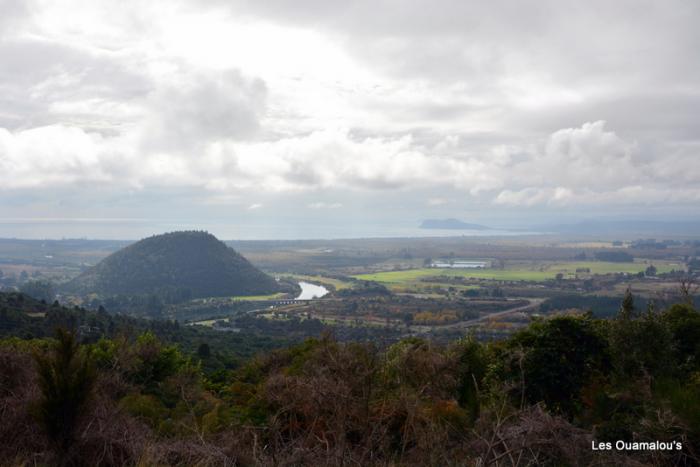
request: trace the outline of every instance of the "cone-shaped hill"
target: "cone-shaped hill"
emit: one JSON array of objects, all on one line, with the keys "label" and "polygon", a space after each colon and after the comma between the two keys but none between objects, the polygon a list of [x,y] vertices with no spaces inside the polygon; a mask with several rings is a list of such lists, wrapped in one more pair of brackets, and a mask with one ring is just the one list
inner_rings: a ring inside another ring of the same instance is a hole
[{"label": "cone-shaped hill", "polygon": [[114,253],[67,284],[67,291],[84,294],[94,293],[102,295],[128,295],[185,293],[190,298],[225,296],[270,294],[279,291],[279,286],[275,280],[255,267],[245,258],[209,233],[196,231],[168,233],[154,236],[142,240]]}]

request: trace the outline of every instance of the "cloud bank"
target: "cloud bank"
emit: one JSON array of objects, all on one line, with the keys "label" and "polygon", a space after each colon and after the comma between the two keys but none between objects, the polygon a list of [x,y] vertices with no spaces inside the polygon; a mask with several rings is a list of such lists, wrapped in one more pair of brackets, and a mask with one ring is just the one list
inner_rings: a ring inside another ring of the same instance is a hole
[{"label": "cloud bank", "polygon": [[603,212],[615,205],[643,215],[651,207],[692,208],[700,199],[700,29],[700,7],[692,2],[573,2],[443,2],[351,2],[220,2],[205,7],[195,2],[68,2],[59,6],[49,1],[3,2],[0,25],[0,196],[9,201],[0,216],[41,214],[41,206],[67,210],[60,215],[111,216],[104,206],[119,205],[118,194],[123,193],[145,213],[163,211],[164,195],[207,206],[232,206],[242,212],[265,212],[293,198],[309,213],[368,209],[354,200],[380,195],[419,212],[532,209],[546,213],[583,205]]}]

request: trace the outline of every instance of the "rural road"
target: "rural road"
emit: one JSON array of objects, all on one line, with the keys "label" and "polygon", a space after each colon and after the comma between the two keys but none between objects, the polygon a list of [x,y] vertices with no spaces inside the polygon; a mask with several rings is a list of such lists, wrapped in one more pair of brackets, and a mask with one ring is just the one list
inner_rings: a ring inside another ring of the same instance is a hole
[{"label": "rural road", "polygon": [[411,326],[410,329],[413,332],[424,333],[433,330],[455,329],[471,327],[481,322],[513,313],[529,310],[540,305],[545,299],[541,298],[521,298],[518,300],[528,300],[529,304],[497,312],[486,314],[477,318],[443,325],[422,326],[422,325]]}]

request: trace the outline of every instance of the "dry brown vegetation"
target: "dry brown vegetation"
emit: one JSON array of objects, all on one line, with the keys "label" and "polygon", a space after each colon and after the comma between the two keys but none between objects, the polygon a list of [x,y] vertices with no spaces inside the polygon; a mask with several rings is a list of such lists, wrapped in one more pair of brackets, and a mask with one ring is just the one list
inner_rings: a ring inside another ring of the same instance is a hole
[{"label": "dry brown vegetation", "polygon": [[[80,352],[96,366],[97,376],[65,449],[58,449],[40,422],[36,408],[47,396],[45,387],[39,385],[36,362],[59,351],[54,340],[7,340],[0,342],[0,460],[0,465],[242,465],[247,466],[346,465],[511,466],[550,465],[698,465],[698,349],[696,335],[700,330],[700,318],[694,309],[682,304],[662,313],[640,312],[628,298],[618,319],[606,322],[586,316],[564,316],[537,322],[504,341],[484,345],[466,338],[445,346],[412,337],[384,349],[365,343],[342,344],[327,336],[257,357],[238,368],[216,375],[205,374],[199,362],[146,333],[134,340],[124,337],[82,346]],[[601,452],[590,449],[592,440],[681,441],[684,450],[671,452]]]}]

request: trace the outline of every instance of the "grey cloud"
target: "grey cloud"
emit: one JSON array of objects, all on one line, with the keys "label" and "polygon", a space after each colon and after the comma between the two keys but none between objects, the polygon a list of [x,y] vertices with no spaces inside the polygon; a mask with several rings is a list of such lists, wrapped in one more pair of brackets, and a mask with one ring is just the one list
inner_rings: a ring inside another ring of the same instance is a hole
[{"label": "grey cloud", "polygon": [[259,128],[259,120],[264,113],[267,90],[265,82],[258,78],[247,78],[234,69],[219,73],[206,75],[184,73],[169,85],[157,90],[152,96],[148,104],[152,115],[146,137],[146,146],[161,150],[177,150],[197,147],[212,140],[225,139],[246,139],[252,137]]},{"label": "grey cloud", "polygon": [[[382,54],[382,39],[389,44],[406,44],[405,51],[411,53],[394,55],[387,64],[407,63],[413,60],[437,65],[423,70],[432,77],[446,67],[453,67],[457,74],[465,75],[464,59],[477,59],[474,63],[481,63],[481,70],[500,66],[500,57],[512,50],[527,60],[538,60],[543,68],[554,59],[566,63],[591,66],[617,73],[635,63],[653,58],[663,59],[663,63],[686,62],[682,53],[668,53],[669,43],[681,48],[691,46],[699,37],[694,24],[700,7],[696,3],[677,0],[661,3],[650,0],[640,2],[631,0],[612,2],[598,0],[583,4],[573,1],[508,1],[418,0],[409,3],[395,0],[362,0],[354,2],[338,2],[318,0],[304,0],[291,3],[281,0],[266,1],[240,0],[226,3],[242,14],[254,14],[266,18],[330,31],[347,37],[347,46],[355,44],[364,49],[363,56],[371,58],[374,53]],[[581,70],[579,66],[566,72],[574,76]],[[450,57],[449,61],[438,61],[438,57]],[[652,33],[662,29],[662,36]],[[489,57],[496,59],[489,65]],[[375,47],[364,47],[371,42]],[[391,49],[392,54],[401,50]]]},{"label": "grey cloud", "polygon": [[367,103],[367,107],[375,111],[382,109],[385,112],[395,121],[412,123],[419,122],[424,125],[428,125],[433,122],[451,121],[468,117],[478,118],[482,113],[491,111],[489,107],[484,106],[455,102],[438,102],[422,101],[418,101],[399,105],[390,103],[386,104],[376,101]]},{"label": "grey cloud", "polygon": [[0,0],[0,11],[3,13],[0,16],[0,38],[9,34],[14,31],[16,25],[26,19],[29,14],[28,6],[26,1],[18,0]]},{"label": "grey cloud", "polygon": [[537,132],[548,132],[566,126],[575,126],[584,121],[592,121],[604,115],[607,122],[619,132],[641,138],[657,137],[666,140],[696,140],[700,126],[700,89],[695,91],[670,89],[664,90],[651,90],[647,93],[636,91],[631,93],[624,89],[620,89],[613,94],[576,104],[552,107],[545,112],[536,114],[523,110],[511,113],[506,120],[507,124],[524,128]]},{"label": "grey cloud", "polygon": [[120,105],[147,95],[152,86],[148,77],[131,69],[137,64],[126,65],[121,58],[108,53],[100,55],[65,45],[39,39],[7,39],[0,42],[0,61],[3,65],[0,69],[0,102],[2,109],[0,116],[0,126],[8,128],[28,128],[76,119],[89,126],[91,122],[98,123],[103,120],[119,123],[119,117],[113,113],[101,113],[92,109],[62,111],[53,105],[64,102],[72,105],[87,100],[100,100]]},{"label": "grey cloud", "polygon": [[[503,0],[490,2],[451,0],[437,2],[426,0],[406,2],[388,0],[382,1],[332,2],[312,0],[289,3],[280,0],[267,2],[233,1],[233,9],[265,18],[320,30],[335,37],[359,61],[401,82],[418,80],[440,91],[448,83],[462,83],[462,95],[479,97],[501,122],[530,130],[529,136],[604,118],[622,132],[654,132],[665,138],[697,138],[697,97],[700,93],[700,31],[700,3],[677,0],[665,2],[627,0],[612,2],[601,0],[584,3],[569,1],[524,2]],[[414,125],[424,114],[430,118],[439,102],[424,102],[423,108],[403,117]],[[471,119],[469,106],[446,109],[456,119]],[[516,101],[529,95],[533,101],[550,100],[535,108],[523,107]],[[376,102],[377,110],[392,104]],[[402,105],[394,103],[397,113],[401,113]]]}]

